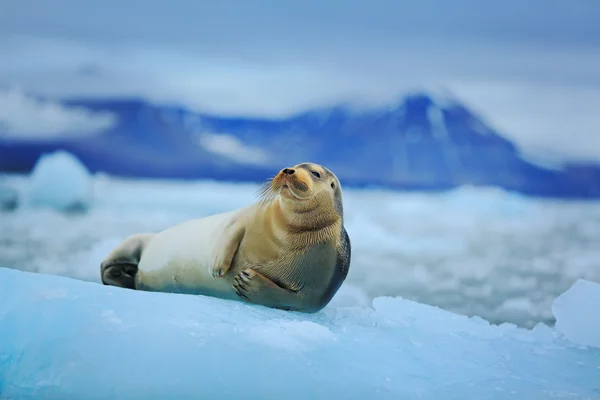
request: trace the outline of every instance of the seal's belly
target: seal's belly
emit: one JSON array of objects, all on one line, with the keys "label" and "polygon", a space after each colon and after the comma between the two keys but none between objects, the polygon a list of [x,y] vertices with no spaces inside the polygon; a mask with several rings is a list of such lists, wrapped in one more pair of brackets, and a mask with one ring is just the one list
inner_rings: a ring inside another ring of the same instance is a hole
[{"label": "seal's belly", "polygon": [[159,233],[150,240],[143,252],[138,268],[138,273],[136,277],[136,288],[140,290],[193,294],[203,294],[224,297],[231,297],[235,295],[228,280],[214,278],[212,275],[215,247],[219,245],[219,237],[225,225],[235,216],[235,212],[228,212],[182,223]]}]

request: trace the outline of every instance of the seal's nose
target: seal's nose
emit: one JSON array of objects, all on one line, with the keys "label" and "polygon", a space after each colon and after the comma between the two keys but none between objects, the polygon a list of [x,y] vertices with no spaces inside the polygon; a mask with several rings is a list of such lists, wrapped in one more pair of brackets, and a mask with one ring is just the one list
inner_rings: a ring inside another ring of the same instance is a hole
[{"label": "seal's nose", "polygon": [[282,172],[287,175],[291,175],[294,174],[295,170],[294,169],[286,168],[285,167]]}]

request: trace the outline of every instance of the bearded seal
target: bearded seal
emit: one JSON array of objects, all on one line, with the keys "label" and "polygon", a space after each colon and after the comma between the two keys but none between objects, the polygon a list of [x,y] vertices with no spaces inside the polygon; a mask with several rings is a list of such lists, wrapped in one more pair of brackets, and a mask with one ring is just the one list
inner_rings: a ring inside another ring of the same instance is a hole
[{"label": "bearded seal", "polygon": [[342,187],[336,175],[326,167],[313,163],[303,163],[284,169],[266,182],[259,191],[257,201],[242,208],[184,222],[157,233],[140,233],[128,237],[103,260],[100,267],[102,284],[138,290],[203,295],[239,300],[272,308],[310,313],[317,312],[326,306],[337,292],[349,272],[351,257],[351,242],[344,225]]}]

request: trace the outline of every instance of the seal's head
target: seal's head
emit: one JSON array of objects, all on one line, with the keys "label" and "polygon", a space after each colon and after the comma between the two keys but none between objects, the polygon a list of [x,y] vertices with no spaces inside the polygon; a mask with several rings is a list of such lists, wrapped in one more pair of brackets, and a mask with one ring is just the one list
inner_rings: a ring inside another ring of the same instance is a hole
[{"label": "seal's head", "polygon": [[304,221],[303,225],[310,225],[314,229],[320,226],[328,226],[343,219],[343,209],[342,188],[339,180],[333,172],[321,165],[314,163],[302,163],[291,167],[284,168],[264,185],[260,194],[263,201],[277,201],[286,214],[293,214],[294,219]]}]

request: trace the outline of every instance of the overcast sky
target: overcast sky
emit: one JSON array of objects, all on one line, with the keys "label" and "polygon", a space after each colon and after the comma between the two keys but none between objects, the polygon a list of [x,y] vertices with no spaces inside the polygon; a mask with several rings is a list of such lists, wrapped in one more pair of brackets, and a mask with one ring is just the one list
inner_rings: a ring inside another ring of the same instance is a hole
[{"label": "overcast sky", "polygon": [[57,95],[86,94],[102,95],[137,94],[156,101],[175,101],[202,110],[259,115],[275,115],[347,98],[369,101],[389,101],[412,89],[448,89],[487,118],[494,126],[526,148],[550,150],[574,157],[600,158],[600,0],[513,0],[495,1],[473,0],[400,0],[208,1],[163,1],[3,0],[0,4],[0,84],[17,85],[28,90]]}]

